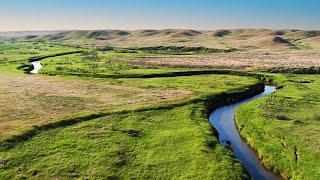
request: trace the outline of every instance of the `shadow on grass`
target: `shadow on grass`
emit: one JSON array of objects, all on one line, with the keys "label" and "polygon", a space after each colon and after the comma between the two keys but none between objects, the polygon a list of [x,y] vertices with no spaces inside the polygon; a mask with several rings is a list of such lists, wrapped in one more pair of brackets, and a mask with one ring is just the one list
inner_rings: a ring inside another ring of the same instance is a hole
[{"label": "shadow on grass", "polygon": [[272,81],[272,77],[266,75],[247,72],[242,71],[228,70],[222,70],[219,69],[215,70],[207,70],[189,71],[185,71],[167,72],[163,73],[143,74],[107,74],[83,73],[61,72],[44,72],[42,73],[51,76],[61,75],[68,76],[86,77],[99,78],[109,78],[113,79],[128,78],[156,78],[169,77],[190,76],[202,75],[221,74],[243,76],[253,77],[267,83],[271,83]]}]

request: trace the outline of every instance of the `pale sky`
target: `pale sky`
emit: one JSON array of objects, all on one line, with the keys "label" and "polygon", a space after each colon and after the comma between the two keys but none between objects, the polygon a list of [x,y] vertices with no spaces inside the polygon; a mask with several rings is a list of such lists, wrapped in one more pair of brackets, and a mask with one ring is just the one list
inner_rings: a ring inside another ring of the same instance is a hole
[{"label": "pale sky", "polygon": [[193,29],[202,30],[219,29],[242,28],[260,28],[283,29],[320,29],[320,0],[1,0],[0,7],[0,31],[52,30],[89,29],[122,29],[126,30],[139,29]]}]

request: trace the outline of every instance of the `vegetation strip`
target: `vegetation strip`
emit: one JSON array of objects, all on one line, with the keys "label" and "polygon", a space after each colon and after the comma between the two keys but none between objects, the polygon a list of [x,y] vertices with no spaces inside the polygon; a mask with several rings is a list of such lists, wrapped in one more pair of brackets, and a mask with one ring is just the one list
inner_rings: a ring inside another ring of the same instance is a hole
[{"label": "vegetation strip", "polygon": [[203,75],[220,74],[224,74],[242,76],[255,77],[261,80],[262,81],[268,82],[272,81],[272,77],[271,79],[270,76],[262,74],[253,73],[241,71],[225,70],[196,70],[194,71],[180,71],[164,73],[150,74],[100,74],[82,73],[78,73],[50,72],[41,72],[44,74],[53,76],[58,75],[66,75],[82,77],[106,78],[112,78],[116,79],[125,78],[154,78],[169,77],[190,76]]},{"label": "vegetation strip", "polygon": [[119,53],[139,53],[139,51],[146,53],[152,54],[167,55],[185,55],[200,54],[204,54],[223,53],[228,53],[238,51],[238,50],[234,48],[223,49],[219,49],[200,47],[180,46],[153,46],[155,47],[150,47],[130,48],[118,48],[110,47],[98,48],[98,50],[102,50],[107,51],[113,50]]},{"label": "vegetation strip", "polygon": [[47,58],[62,56],[73,54],[81,53],[85,52],[82,50],[79,50],[75,51],[61,52],[59,53],[51,54],[39,56],[29,58],[29,62],[40,61]]}]

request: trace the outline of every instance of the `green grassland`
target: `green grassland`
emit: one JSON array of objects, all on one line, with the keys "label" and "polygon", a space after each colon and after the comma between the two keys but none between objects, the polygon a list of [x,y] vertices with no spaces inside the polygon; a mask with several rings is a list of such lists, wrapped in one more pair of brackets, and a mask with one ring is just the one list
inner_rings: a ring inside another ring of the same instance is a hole
[{"label": "green grassland", "polygon": [[18,73],[22,71],[17,71],[17,67],[28,64],[28,63],[32,57],[40,57],[57,53],[68,52],[78,50],[75,48],[50,42],[41,43],[39,42],[24,42],[16,41],[18,42],[12,41],[3,41],[0,45],[0,69],[3,73],[5,71],[9,72],[13,72]]},{"label": "green grassland", "polygon": [[[88,53],[71,54],[43,59],[43,67],[41,74],[47,71],[56,72],[60,71],[58,67],[71,68],[58,76],[33,75],[23,74],[23,70],[16,70],[20,65],[33,57],[47,56],[75,50],[72,48],[68,49],[64,48],[60,50],[22,57],[21,61],[7,63],[10,68],[0,74],[1,79],[1,126],[0,179],[25,178],[39,179],[57,178],[61,179],[78,178],[162,178],[203,178],[240,179],[249,178],[242,166],[232,155],[231,151],[223,148],[219,145],[206,118],[206,99],[223,93],[236,92],[244,92],[250,86],[259,82],[256,78],[223,74],[149,78],[103,78],[68,76],[77,67],[81,73],[90,74],[104,73],[109,74],[119,73],[128,74],[132,73],[139,74],[169,73],[188,69],[157,68],[151,69],[147,66],[131,63],[129,55],[113,52],[98,52],[97,60],[89,56],[96,56],[92,52]],[[98,72],[82,71],[83,67],[92,70],[91,64],[99,63]],[[28,46],[21,45],[21,52]],[[123,58],[117,61],[111,58]],[[10,46],[19,46],[14,43]]]},{"label": "green grassland", "polygon": [[207,122],[196,105],[189,105],[169,110],[155,110],[142,112],[108,116],[79,124],[70,127],[51,130],[42,133],[29,140],[18,145],[12,149],[0,153],[2,165],[0,171],[0,177],[10,179],[14,177],[23,178],[57,178],[61,179],[78,178],[102,179],[133,178],[143,179],[164,178],[177,178],[181,179],[192,178],[210,179],[214,178],[229,179],[242,179],[247,177],[240,163],[231,157],[231,152],[221,147],[212,136]]},{"label": "green grassland", "polygon": [[47,58],[43,61],[44,67],[40,72],[43,74],[52,75],[68,75],[87,76],[104,77],[120,75],[145,74],[152,74],[170,72],[181,71],[185,69],[162,68],[152,67],[142,63],[138,64],[129,61],[134,57],[142,55],[138,53],[133,55],[128,53],[118,53],[114,51],[106,51],[108,52],[100,51],[91,51],[87,51],[83,53],[65,56],[61,56],[57,57]]},{"label": "green grassland", "polygon": [[243,106],[237,112],[237,121],[241,133],[247,140],[249,144],[257,150],[264,163],[269,167],[273,167],[275,172],[276,170],[288,178],[297,179],[319,179],[320,175],[320,163],[319,159],[320,153],[319,149],[320,113],[320,90],[319,92],[320,84],[319,75],[299,75],[287,74],[276,77],[277,81],[283,85],[284,87],[274,94]]},{"label": "green grassland", "polygon": [[[234,158],[231,151],[220,146],[207,120],[208,100],[218,96],[226,97],[232,93],[240,94],[248,92],[252,86],[262,83],[255,77],[267,76],[272,78],[274,83],[282,87],[276,93],[241,107],[237,112],[236,117],[241,133],[252,147],[257,150],[264,164],[288,178],[299,179],[317,179],[319,172],[319,144],[318,140],[319,122],[319,90],[320,86],[319,75],[279,74],[253,73],[216,70],[207,71],[199,68],[175,68],[168,66],[156,66],[141,62],[134,61],[135,58],[174,55],[184,56],[189,55],[206,55],[217,51],[213,48],[188,49],[181,46],[160,46],[155,49],[150,47],[138,48],[120,48],[72,47],[47,40],[42,42],[10,41],[3,41],[0,47],[0,85],[0,179],[125,179],[129,178],[146,179],[248,179],[249,177],[239,161]],[[36,76],[24,73],[31,60],[41,59],[43,67]],[[208,102],[216,105],[222,102]]]}]

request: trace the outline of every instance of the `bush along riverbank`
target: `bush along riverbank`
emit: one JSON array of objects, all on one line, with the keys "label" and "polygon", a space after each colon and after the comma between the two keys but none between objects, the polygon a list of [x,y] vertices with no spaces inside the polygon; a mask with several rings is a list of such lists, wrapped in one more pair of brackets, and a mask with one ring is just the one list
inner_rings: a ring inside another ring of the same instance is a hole
[{"label": "bush along riverbank", "polygon": [[255,95],[262,93],[264,90],[265,85],[263,82],[259,82],[259,83],[254,84],[242,89],[240,89],[234,90],[230,92],[226,92],[210,97],[209,96],[206,100],[207,114],[208,116],[215,110],[220,107],[225,106],[236,103],[254,96]]}]

